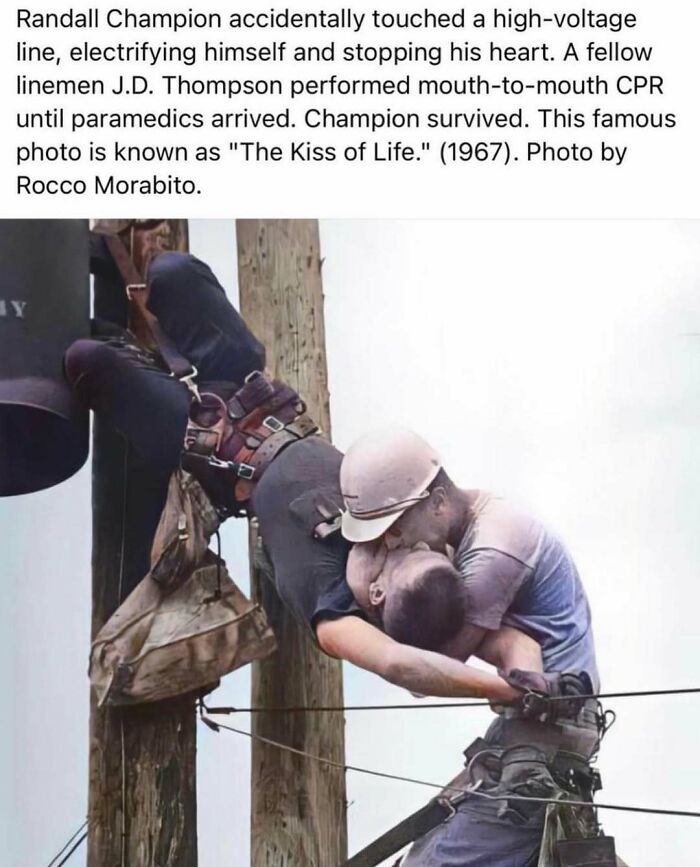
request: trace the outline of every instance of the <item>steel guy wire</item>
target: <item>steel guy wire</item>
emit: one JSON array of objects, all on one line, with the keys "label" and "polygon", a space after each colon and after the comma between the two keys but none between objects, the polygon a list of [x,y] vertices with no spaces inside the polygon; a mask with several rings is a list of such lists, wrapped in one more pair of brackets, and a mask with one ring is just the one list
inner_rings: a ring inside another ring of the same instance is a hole
[{"label": "steel guy wire", "polygon": [[73,846],[67,853],[63,859],[54,866],[56,867],[63,867],[74,853],[80,846],[87,837],[87,830],[85,830],[82,835]]},{"label": "steel guy wire", "polygon": [[[344,764],[305,752],[258,735],[210,720],[202,714],[201,718],[204,723],[215,731],[223,729],[330,766],[391,780],[410,783],[427,787],[475,795],[484,799],[501,800],[496,796],[474,790],[463,789]],[[388,710],[438,709],[491,706],[487,701],[472,702],[454,702],[419,704],[326,706],[320,707],[281,707],[263,708],[207,707],[202,701],[201,706],[207,713],[217,715],[240,713],[329,712]],[[700,693],[700,687],[670,690],[654,690],[598,694],[578,697],[603,699],[654,696],[667,696]],[[594,803],[595,808],[640,813],[687,817],[700,817],[700,812],[656,809],[639,807]],[[61,862],[56,862],[87,825],[87,819],[46,867],[62,867],[87,836],[87,830]],[[509,798],[544,803],[561,803],[555,799],[542,799],[522,796]],[[587,802],[566,801],[573,806],[592,806]],[[563,700],[571,697],[553,697],[549,700]]]},{"label": "steel guy wire", "polygon": [[[411,778],[345,764],[292,747],[259,735],[216,722],[203,715],[199,717],[208,727],[217,732],[222,729],[236,733],[284,751],[345,771],[352,771],[385,779],[410,783],[444,791],[477,796],[485,799],[499,801],[505,798],[481,792],[475,788],[464,788]],[[626,812],[674,816],[700,818],[700,812],[675,810],[608,804],[593,802],[522,796],[508,794],[506,799],[514,801],[586,807]]]},{"label": "steel guy wire", "polygon": [[[370,705],[318,706],[241,707],[210,707],[203,705],[207,713],[217,715],[241,713],[305,713],[388,710],[426,710],[483,707],[489,707],[492,703],[488,701],[462,701],[460,702],[431,702],[416,704],[403,703]],[[571,696],[549,696],[548,701],[577,701],[591,699],[616,699],[620,698],[666,696],[700,694],[700,687],[694,688],[617,692]]]},{"label": "steel guy wire", "polygon": [[[84,831],[87,833],[86,830],[88,823],[86,819],[83,823],[64,845],[61,849],[52,859],[46,867],[60,867],[57,863],[59,858],[63,855],[76,838]],[[83,835],[76,845],[76,848],[81,843],[84,837]],[[74,850],[68,853],[68,857],[71,855]],[[65,864],[65,860],[60,862],[61,864]]]}]

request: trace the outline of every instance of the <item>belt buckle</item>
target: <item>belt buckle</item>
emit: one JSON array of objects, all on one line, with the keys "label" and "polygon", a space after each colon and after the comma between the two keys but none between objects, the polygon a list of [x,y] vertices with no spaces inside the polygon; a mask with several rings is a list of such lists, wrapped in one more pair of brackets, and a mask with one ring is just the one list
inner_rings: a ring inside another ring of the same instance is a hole
[{"label": "belt buckle", "polygon": [[238,464],[237,470],[237,474],[239,478],[246,480],[252,480],[254,476],[255,471],[255,467],[242,462]]},{"label": "belt buckle", "polygon": [[231,462],[217,458],[213,453],[208,459],[208,464],[213,467],[219,469],[224,469],[229,470],[233,469],[233,465]]},{"label": "belt buckle", "polygon": [[285,425],[280,420],[273,416],[269,415],[262,421],[262,425],[271,431],[275,433],[279,432],[284,429]]},{"label": "belt buckle", "polygon": [[184,443],[186,451],[197,453],[195,449],[203,439],[214,437],[214,442],[213,446],[205,446],[211,454],[216,454],[221,447],[222,435],[221,431],[213,430],[214,426],[207,428],[197,425],[189,424],[185,433]]},{"label": "belt buckle", "polygon": [[136,283],[134,284],[128,284],[125,288],[126,294],[129,301],[133,301],[136,294],[144,291],[148,288],[146,283]]}]

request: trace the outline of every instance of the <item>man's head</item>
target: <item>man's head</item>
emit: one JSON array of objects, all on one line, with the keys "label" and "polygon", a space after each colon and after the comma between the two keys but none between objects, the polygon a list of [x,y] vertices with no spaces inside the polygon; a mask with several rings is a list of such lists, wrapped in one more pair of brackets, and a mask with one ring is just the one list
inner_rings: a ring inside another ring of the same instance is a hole
[{"label": "man's head", "polygon": [[384,544],[391,550],[401,547],[412,548],[418,543],[424,543],[434,551],[444,552],[452,534],[454,524],[460,510],[455,501],[455,496],[458,492],[456,487],[444,470],[440,469],[437,475],[426,491],[426,497],[404,511],[395,523],[390,526],[384,535]]},{"label": "man's head", "polygon": [[362,551],[371,546],[355,546],[348,567],[348,581],[359,603],[382,630],[397,641],[424,649],[442,651],[465,625],[466,601],[463,580],[447,557],[423,547],[417,550],[399,549],[388,551],[382,545],[381,550]]},{"label": "man's head", "polygon": [[409,548],[422,541],[435,551],[444,551],[461,510],[456,502],[458,492],[441,465],[438,455],[427,442],[411,431],[399,428],[391,428],[367,434],[356,441],[348,451],[341,466],[340,484],[347,509],[343,516],[343,535],[352,542],[365,542],[383,537],[388,548],[404,547]]}]

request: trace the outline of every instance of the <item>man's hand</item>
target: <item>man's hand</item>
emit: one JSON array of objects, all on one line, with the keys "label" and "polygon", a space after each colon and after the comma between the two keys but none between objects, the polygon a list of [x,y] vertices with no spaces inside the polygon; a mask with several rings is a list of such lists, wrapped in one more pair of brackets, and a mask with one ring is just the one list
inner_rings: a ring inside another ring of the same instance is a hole
[{"label": "man's hand", "polygon": [[525,717],[552,720],[564,717],[576,717],[583,704],[581,697],[591,695],[593,691],[591,680],[585,672],[575,673],[544,673],[512,669],[504,678],[513,687],[521,691],[520,708]]}]

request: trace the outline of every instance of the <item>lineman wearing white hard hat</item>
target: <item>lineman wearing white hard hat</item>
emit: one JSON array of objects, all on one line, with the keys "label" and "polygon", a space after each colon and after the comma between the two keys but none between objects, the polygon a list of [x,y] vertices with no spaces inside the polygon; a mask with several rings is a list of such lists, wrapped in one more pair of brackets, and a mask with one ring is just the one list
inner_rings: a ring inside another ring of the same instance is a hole
[{"label": "lineman wearing white hard hat", "polygon": [[[289,409],[284,388],[267,393],[264,349],[226,298],[225,292],[206,264],[185,253],[164,253],[154,259],[149,268],[145,308],[167,339],[170,357],[174,348],[191,371],[183,380],[168,373],[164,359],[138,345],[133,334],[111,324],[100,338],[75,341],[65,356],[65,374],[80,399],[125,437],[146,463],[165,477],[180,466],[183,439],[188,441],[188,456],[201,470],[200,482],[224,515],[244,492],[245,508],[259,520],[264,545],[274,568],[274,583],[281,599],[324,651],[350,661],[413,691],[440,696],[481,696],[501,700],[513,699],[520,693],[498,676],[464,666],[451,658],[397,641],[378,629],[356,601],[345,578],[350,544],[336,529],[343,502],[338,482],[342,454],[320,435],[290,436],[289,420],[281,415]],[[411,565],[418,578],[427,567],[454,580],[452,567],[445,568],[439,556],[426,552]],[[433,621],[441,626],[437,638],[445,635],[444,605],[455,603],[432,596]],[[244,438],[231,429],[232,420],[248,419],[255,428]],[[258,458],[275,439],[278,444],[256,468],[243,453],[257,450]],[[198,370],[198,383],[207,400],[197,399],[186,384]],[[267,418],[261,410],[268,398],[276,403]]]},{"label": "lineman wearing white hard hat", "polygon": [[[589,606],[574,563],[561,542],[538,522],[484,491],[459,489],[447,475],[435,450],[414,432],[396,427],[369,433],[352,444],[341,465],[341,487],[346,508],[342,521],[343,536],[355,543],[348,565],[348,581],[358,602],[374,622],[391,635],[400,634],[419,646],[423,629],[436,633],[430,609],[431,596],[451,594],[464,620],[461,631],[447,618],[443,652],[465,661],[473,652],[507,672],[511,685],[533,689],[545,696],[586,694],[599,689]],[[531,753],[518,755],[518,789],[537,797],[559,797],[552,764],[540,758],[545,745],[575,756],[585,769],[599,742],[594,704],[575,701],[555,722],[546,710],[535,723],[527,710],[512,708],[493,724],[478,748],[490,750],[502,762],[498,771],[480,769],[483,779],[497,786],[502,802],[481,800],[476,796],[462,800],[454,816],[417,841],[403,867],[527,867],[536,861],[543,833],[544,805],[508,803],[509,750],[517,746]],[[416,578],[414,562],[421,554],[415,549],[430,549],[451,564],[460,580],[449,579],[446,572]],[[593,798],[584,773],[579,787],[562,792],[580,799]]]},{"label": "lineman wearing white hard hat", "polygon": [[341,488],[347,509],[342,516],[342,533],[348,540],[357,543],[365,542],[379,538],[411,507],[429,497],[429,487],[440,471],[441,462],[433,448],[414,432],[400,428],[390,428],[368,434],[356,442],[346,454],[341,467]]}]

